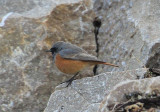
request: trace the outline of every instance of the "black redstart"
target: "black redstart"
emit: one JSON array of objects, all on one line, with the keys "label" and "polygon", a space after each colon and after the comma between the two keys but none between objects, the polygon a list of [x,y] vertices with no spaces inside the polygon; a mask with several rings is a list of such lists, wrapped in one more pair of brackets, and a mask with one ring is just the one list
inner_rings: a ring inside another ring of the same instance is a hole
[{"label": "black redstart", "polygon": [[85,68],[94,65],[101,64],[108,65],[116,67],[119,67],[116,65],[112,64],[101,61],[94,56],[87,53],[86,51],[79,47],[70,43],[59,41],[54,44],[51,49],[46,52],[51,52],[53,56],[54,62],[57,68],[62,72],[68,74],[74,75],[73,77],[66,81],[68,83],[67,86],[68,87],[74,79],[76,75]]}]

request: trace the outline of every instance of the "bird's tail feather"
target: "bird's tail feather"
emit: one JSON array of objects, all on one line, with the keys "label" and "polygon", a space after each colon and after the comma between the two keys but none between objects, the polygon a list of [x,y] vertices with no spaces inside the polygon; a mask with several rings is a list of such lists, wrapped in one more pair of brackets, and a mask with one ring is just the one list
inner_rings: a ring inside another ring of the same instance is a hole
[{"label": "bird's tail feather", "polygon": [[103,62],[100,64],[108,65],[116,67],[120,67],[117,65],[112,64],[104,62]]},{"label": "bird's tail feather", "polygon": [[101,61],[92,61],[92,63],[93,65],[98,64],[102,64],[111,66],[118,67],[120,66],[108,63]]}]

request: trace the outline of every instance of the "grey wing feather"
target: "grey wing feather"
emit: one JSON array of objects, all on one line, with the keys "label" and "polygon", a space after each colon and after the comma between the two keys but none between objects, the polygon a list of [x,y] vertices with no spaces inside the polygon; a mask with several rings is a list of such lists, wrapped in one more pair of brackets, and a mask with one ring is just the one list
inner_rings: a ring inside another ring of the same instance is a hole
[{"label": "grey wing feather", "polygon": [[90,55],[85,51],[82,49],[78,50],[80,49],[67,49],[60,51],[59,55],[60,54],[63,58],[68,59],[74,60],[89,61],[101,61],[97,59],[97,57]]}]

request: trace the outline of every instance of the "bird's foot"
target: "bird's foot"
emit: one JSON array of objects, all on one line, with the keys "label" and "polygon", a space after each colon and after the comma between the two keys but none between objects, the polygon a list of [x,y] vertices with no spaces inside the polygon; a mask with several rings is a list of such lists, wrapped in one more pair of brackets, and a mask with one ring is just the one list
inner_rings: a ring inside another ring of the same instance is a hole
[{"label": "bird's foot", "polygon": [[60,84],[64,83],[68,83],[66,87],[68,87],[70,84],[71,86],[71,84],[74,79],[78,74],[79,73],[78,71],[75,75],[68,80],[64,82],[63,82]]},{"label": "bird's foot", "polygon": [[67,87],[66,85],[67,88],[70,84],[71,86],[71,84],[74,79],[75,78],[70,78],[70,79],[61,83],[61,84],[66,83],[67,83]]}]

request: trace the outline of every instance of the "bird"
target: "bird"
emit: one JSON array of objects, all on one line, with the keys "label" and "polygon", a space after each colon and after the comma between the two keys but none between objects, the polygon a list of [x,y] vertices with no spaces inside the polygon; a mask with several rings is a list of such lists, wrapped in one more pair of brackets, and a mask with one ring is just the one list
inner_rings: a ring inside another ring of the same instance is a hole
[{"label": "bird", "polygon": [[98,17],[98,16],[94,18],[93,23],[94,28],[95,26],[94,32],[96,36],[99,34],[99,29],[101,26],[102,22],[101,21],[101,17]]},{"label": "bird", "polygon": [[98,59],[94,56],[90,54],[89,54],[83,49],[77,46],[67,42],[61,41],[57,41],[59,42],[54,43],[52,47],[48,50],[45,52],[51,52],[53,57],[53,61],[58,69],[62,72],[66,74],[68,74],[74,76],[69,79],[70,80],[64,81],[68,83],[66,87],[67,87],[71,84],[74,79],[78,74],[81,71],[90,66],[96,65],[99,64],[109,65],[111,66],[118,67],[118,66],[113,64],[107,63]]}]

